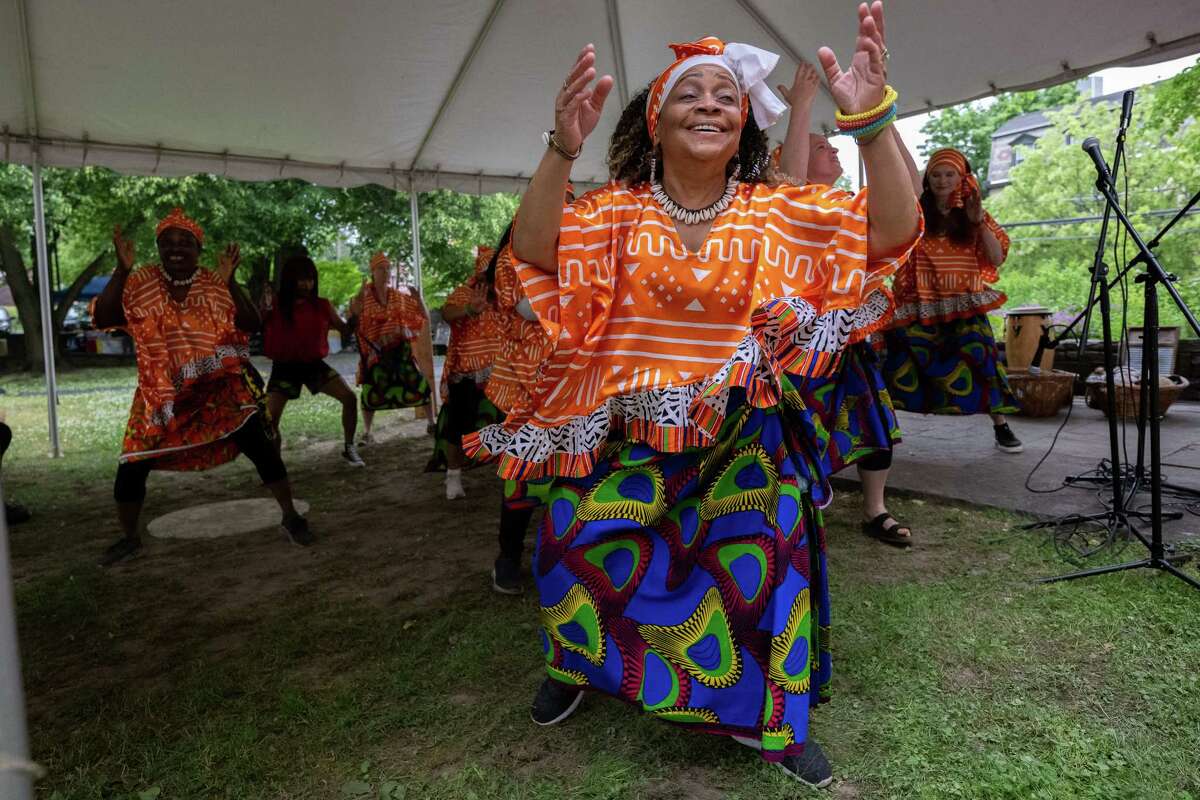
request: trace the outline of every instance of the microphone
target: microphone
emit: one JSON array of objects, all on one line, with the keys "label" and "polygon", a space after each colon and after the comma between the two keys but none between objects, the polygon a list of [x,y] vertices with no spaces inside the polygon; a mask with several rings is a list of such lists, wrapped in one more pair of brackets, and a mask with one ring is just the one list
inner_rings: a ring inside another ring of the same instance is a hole
[{"label": "microphone", "polygon": [[1042,325],[1042,331],[1028,371],[1030,375],[1040,375],[1041,371],[1040,363],[1044,354],[1046,349],[1055,349],[1048,336],[1048,328]]},{"label": "microphone", "polygon": [[1134,103],[1134,90],[1128,90],[1123,94],[1122,105],[1122,109],[1120,121],[1120,128],[1123,130],[1129,126],[1131,119],[1132,111]]},{"label": "microphone", "polygon": [[1113,186],[1113,179],[1108,166],[1100,150],[1101,146],[1099,140],[1095,137],[1088,137],[1082,144],[1081,149],[1087,153],[1091,157],[1100,178],[1108,185]]}]

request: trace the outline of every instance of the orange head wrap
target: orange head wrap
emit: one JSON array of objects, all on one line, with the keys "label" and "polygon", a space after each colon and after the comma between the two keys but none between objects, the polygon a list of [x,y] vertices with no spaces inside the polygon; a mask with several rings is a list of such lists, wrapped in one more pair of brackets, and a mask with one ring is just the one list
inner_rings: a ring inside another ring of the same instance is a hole
[{"label": "orange head wrap", "polygon": [[377,266],[382,265],[390,268],[391,264],[385,253],[382,251],[377,251],[371,258],[369,264],[370,269],[374,270]]},{"label": "orange head wrap", "polygon": [[495,251],[493,247],[481,245],[477,247],[477,253],[475,265],[475,275],[481,275],[487,268]]},{"label": "orange head wrap", "polygon": [[743,125],[752,106],[759,126],[764,129],[775,122],[787,107],[765,84],[765,79],[778,61],[777,55],[750,45],[735,43],[726,44],[716,37],[708,36],[694,42],[669,44],[677,59],[651,84],[645,113],[648,133],[653,141],[663,104],[677,81],[689,67],[702,64],[713,64],[721,67],[732,75],[741,95],[741,117]]},{"label": "orange head wrap", "polygon": [[204,233],[199,224],[187,216],[180,207],[176,207],[159,222],[156,228],[155,234],[156,240],[166,229],[175,228],[183,230],[193,235],[199,245],[203,245]]},{"label": "orange head wrap", "polygon": [[973,173],[968,167],[966,157],[959,151],[952,148],[944,148],[933,153],[928,161],[925,172],[927,176],[936,166],[949,166],[958,171],[961,177],[961,182],[952,192],[949,199],[949,208],[962,208],[967,197],[980,194],[980,187]]}]

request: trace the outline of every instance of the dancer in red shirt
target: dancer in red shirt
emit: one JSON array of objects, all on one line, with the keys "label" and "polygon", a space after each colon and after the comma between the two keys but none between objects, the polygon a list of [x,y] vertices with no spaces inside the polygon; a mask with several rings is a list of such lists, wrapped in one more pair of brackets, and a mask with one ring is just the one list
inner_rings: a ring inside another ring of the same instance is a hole
[{"label": "dancer in red shirt", "polygon": [[324,393],[341,402],[344,439],[342,457],[353,467],[365,466],[353,442],[357,424],[357,405],[352,391],[339,374],[323,360],[328,354],[328,332],[331,326],[348,338],[352,330],[339,316],[328,300],[319,296],[318,274],[314,262],[306,256],[294,256],[283,265],[277,302],[264,315],[264,353],[274,362],[267,388],[268,409],[277,431],[286,402],[300,397],[302,388],[307,387],[311,394]]}]

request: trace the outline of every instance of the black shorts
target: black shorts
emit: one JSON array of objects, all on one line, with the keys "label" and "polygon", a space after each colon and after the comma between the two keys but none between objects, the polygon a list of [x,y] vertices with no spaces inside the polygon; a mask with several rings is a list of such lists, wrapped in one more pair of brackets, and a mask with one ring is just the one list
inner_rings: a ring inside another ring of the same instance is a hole
[{"label": "black shorts", "polygon": [[289,399],[296,399],[300,397],[302,388],[308,388],[310,394],[316,394],[332,380],[340,377],[339,373],[322,360],[307,362],[274,362],[267,387],[267,393],[281,393]]}]

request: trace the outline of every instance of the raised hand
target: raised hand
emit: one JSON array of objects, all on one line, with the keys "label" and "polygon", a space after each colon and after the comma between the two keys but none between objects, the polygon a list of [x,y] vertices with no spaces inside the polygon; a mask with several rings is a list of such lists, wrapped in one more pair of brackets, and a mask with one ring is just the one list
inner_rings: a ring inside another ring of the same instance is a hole
[{"label": "raised hand", "polygon": [[228,283],[232,282],[233,277],[240,262],[240,246],[236,243],[232,243],[227,246],[225,250],[218,258],[218,274],[222,281]]},{"label": "raised hand", "polygon": [[135,246],[132,240],[124,237],[120,224],[114,226],[113,237],[113,241],[116,253],[118,268],[123,271],[128,271],[132,269],[135,258]]},{"label": "raised hand", "polygon": [[484,312],[488,306],[488,286],[481,281],[476,283],[472,287],[471,300],[468,306],[468,310],[471,315],[478,315]]},{"label": "raised hand", "polygon": [[843,72],[833,51],[827,47],[819,48],[818,58],[825,73],[832,97],[840,110],[845,114],[856,114],[876,107],[883,99],[886,76],[883,53],[884,49],[883,38],[884,24],[883,5],[881,0],[875,0],[869,8],[864,2],[858,9],[859,23],[858,34],[849,69]]},{"label": "raised hand", "polygon": [[592,83],[596,75],[595,64],[596,57],[594,45],[588,43],[581,51],[555,99],[555,138],[562,147],[572,153],[577,152],[586,138],[598,124],[604,103],[613,86],[613,78],[607,74]]},{"label": "raised hand", "polygon": [[802,62],[798,65],[791,88],[779,83],[778,88],[785,101],[793,108],[810,106],[814,99],[819,85],[819,75],[817,69],[812,65],[806,62]]}]

